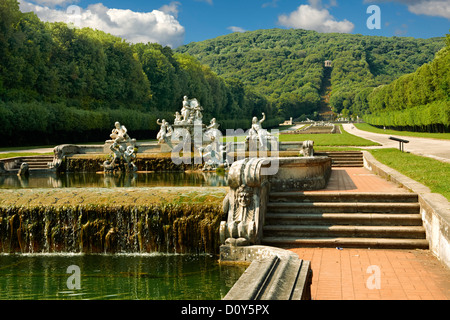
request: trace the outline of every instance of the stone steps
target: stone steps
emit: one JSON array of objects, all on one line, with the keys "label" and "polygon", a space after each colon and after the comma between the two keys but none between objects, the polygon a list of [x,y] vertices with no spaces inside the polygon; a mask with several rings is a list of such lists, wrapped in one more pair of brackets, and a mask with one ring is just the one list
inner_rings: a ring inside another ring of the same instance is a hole
[{"label": "stone steps", "polygon": [[282,202],[297,202],[301,203],[322,202],[353,202],[358,203],[362,202],[367,203],[371,202],[378,203],[399,203],[397,202],[406,203],[418,203],[418,195],[414,193],[368,193],[360,192],[356,193],[352,192],[305,192],[291,191],[289,192],[273,192],[269,194],[269,203]]},{"label": "stone steps", "polygon": [[420,207],[419,203],[374,203],[370,202],[364,203],[355,203],[351,202],[339,203],[322,202],[310,203],[303,203],[287,202],[285,203],[280,202],[276,203],[268,203],[267,208],[268,212],[273,213],[296,213],[300,211],[307,213],[337,213],[341,212],[346,213],[396,213],[400,214],[407,213],[419,213]]},{"label": "stone steps", "polygon": [[284,237],[266,237],[263,244],[278,247],[336,247],[359,248],[369,248],[392,249],[429,249],[428,241],[423,239],[400,239],[378,238],[334,238],[330,237],[314,238]]},{"label": "stone steps", "polygon": [[420,239],[425,238],[425,229],[421,226],[374,226],[340,225],[296,225],[269,225],[264,227],[264,235],[268,237],[280,236],[285,237],[293,237],[300,235],[303,237],[319,238],[325,235],[328,237],[344,237],[375,238],[397,238]]},{"label": "stone steps", "polygon": [[19,170],[22,163],[25,162],[28,164],[30,170],[41,170],[48,169],[48,163],[51,163],[53,160],[53,156],[48,155],[50,156],[36,156],[22,157],[15,159],[14,164],[14,168],[13,166],[12,170]]},{"label": "stone steps", "polygon": [[265,224],[263,228],[263,244],[275,246],[313,246],[324,247],[337,246],[360,247],[411,248],[428,248],[428,243],[420,212],[420,207],[417,194],[407,193],[402,194],[368,193],[346,193],[314,192],[309,193],[295,192],[278,192],[269,194]]},{"label": "stone steps", "polygon": [[309,225],[313,224],[318,225],[353,225],[360,226],[364,225],[377,226],[422,226],[421,214],[395,214],[373,213],[304,213],[306,214],[281,213],[275,214],[271,213],[266,215],[266,223],[271,224],[282,225],[295,223],[298,225]]},{"label": "stone steps", "polygon": [[364,163],[363,160],[363,156],[362,152],[358,151],[330,151],[328,152],[318,152],[314,154],[317,156],[327,156],[331,158],[333,167],[363,167]]}]

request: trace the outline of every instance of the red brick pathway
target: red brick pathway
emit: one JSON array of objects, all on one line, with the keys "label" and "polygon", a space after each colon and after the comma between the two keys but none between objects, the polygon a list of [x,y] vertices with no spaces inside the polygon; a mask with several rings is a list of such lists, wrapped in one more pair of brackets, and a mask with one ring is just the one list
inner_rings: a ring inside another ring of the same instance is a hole
[{"label": "red brick pathway", "polygon": [[409,192],[401,187],[378,176],[367,169],[362,167],[352,167],[350,168],[333,168],[331,176],[326,189],[318,190],[321,192],[327,191],[334,192],[375,192],[400,193]]},{"label": "red brick pathway", "polygon": [[[450,300],[450,269],[445,266],[428,250],[397,250],[377,249],[293,248],[289,250],[298,254],[301,259],[311,261],[313,273],[312,298],[316,300],[420,300]],[[380,192],[399,193],[408,191],[376,175],[364,168],[334,168],[327,188],[319,192]],[[379,278],[379,284],[374,280]]]},{"label": "red brick pathway", "polygon": [[[344,249],[324,248],[297,248],[290,250],[296,253],[302,259],[311,261],[313,273],[312,296],[313,300],[450,300],[450,270],[441,263],[427,250]],[[379,271],[379,288],[376,287],[377,283],[375,279],[377,275],[375,271]]]}]

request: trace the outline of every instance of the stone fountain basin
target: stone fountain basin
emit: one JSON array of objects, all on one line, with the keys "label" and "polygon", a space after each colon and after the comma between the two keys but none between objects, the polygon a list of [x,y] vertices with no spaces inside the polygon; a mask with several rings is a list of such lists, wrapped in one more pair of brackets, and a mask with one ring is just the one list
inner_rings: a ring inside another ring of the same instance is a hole
[{"label": "stone fountain basin", "polygon": [[328,182],[331,172],[331,158],[324,156],[318,157],[294,157],[278,158],[279,164],[278,172],[276,174],[269,177],[272,192],[283,191],[299,190],[303,191],[324,189]]}]

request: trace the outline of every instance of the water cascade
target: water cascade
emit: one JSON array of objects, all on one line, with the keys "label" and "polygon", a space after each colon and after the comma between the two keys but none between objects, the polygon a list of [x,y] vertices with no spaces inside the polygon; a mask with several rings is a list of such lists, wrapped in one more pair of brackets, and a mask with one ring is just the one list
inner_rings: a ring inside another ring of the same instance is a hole
[{"label": "water cascade", "polygon": [[[168,204],[167,199],[151,202],[147,205],[141,203],[131,204],[121,201],[119,196],[116,201],[93,203],[88,199],[73,195],[74,199],[70,205],[65,197],[70,196],[70,191],[59,191],[51,198],[58,204],[54,205],[42,204],[20,205],[15,204],[5,205],[6,200],[0,207],[0,253],[52,253],[57,252],[80,253],[148,253],[152,252],[183,253],[217,253],[219,245],[219,227],[223,214],[220,202],[194,203],[186,203],[179,199],[174,199]],[[131,199],[131,203],[142,197],[137,196]]]}]

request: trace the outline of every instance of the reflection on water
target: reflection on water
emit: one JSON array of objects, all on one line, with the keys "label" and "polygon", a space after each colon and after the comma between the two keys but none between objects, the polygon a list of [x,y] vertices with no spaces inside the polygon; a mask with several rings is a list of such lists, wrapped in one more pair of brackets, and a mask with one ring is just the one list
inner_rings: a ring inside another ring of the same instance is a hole
[{"label": "reflection on water", "polygon": [[14,189],[15,188],[61,188],[84,187],[104,187],[108,188],[117,187],[142,187],[165,186],[227,186],[227,176],[208,172],[194,172],[190,173],[180,172],[155,172],[153,173],[119,173],[115,174],[83,173],[70,173],[60,174],[54,173],[36,174],[32,174],[28,177],[20,177],[16,175],[0,175],[0,188]]},{"label": "reflection on water", "polygon": [[[245,270],[243,266],[220,265],[215,258],[208,255],[175,255],[163,254],[129,255],[125,254],[115,255],[64,255],[60,254],[52,255],[45,254],[39,255],[0,255],[0,300],[51,299],[128,299],[165,300],[215,300],[222,299]],[[73,283],[69,278],[76,274],[67,270],[69,266],[77,266],[79,270],[79,288],[68,287],[68,280]]]}]

